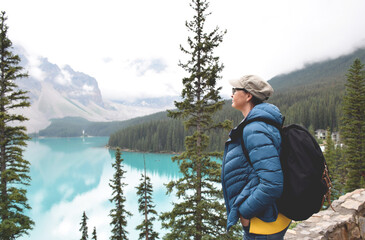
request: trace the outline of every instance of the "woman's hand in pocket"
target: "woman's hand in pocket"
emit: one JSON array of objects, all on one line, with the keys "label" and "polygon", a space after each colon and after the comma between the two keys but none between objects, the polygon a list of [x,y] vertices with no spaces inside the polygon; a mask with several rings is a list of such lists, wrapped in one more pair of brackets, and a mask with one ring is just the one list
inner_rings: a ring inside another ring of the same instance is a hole
[{"label": "woman's hand in pocket", "polygon": [[249,225],[250,220],[248,219],[246,219],[241,216],[240,215],[240,219],[242,226],[246,227],[250,226]]}]

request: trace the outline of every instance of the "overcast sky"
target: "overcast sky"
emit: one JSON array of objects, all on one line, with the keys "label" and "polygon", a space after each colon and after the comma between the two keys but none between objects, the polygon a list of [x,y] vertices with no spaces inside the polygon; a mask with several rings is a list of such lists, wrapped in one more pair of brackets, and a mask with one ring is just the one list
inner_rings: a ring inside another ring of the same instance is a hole
[{"label": "overcast sky", "polygon": [[[184,22],[191,19],[194,13],[187,0],[136,0],[130,1],[114,0],[1,0],[0,10],[7,13],[10,39],[16,44],[23,46],[32,57],[41,56],[60,66],[67,64],[77,71],[83,72],[97,79],[103,98],[124,100],[145,97],[176,96],[181,92],[181,80],[185,73],[176,65],[184,56],[179,49],[179,45],[187,46],[187,30]],[[216,25],[227,32],[223,42],[215,52],[225,66],[219,85],[224,87],[222,93],[223,97],[229,97],[230,90],[226,80],[248,74],[258,74],[267,80],[279,74],[303,67],[304,64],[337,57],[350,52],[359,47],[365,46],[365,1],[361,0],[257,0],[253,1],[233,0],[212,0],[209,9],[212,13],[207,19],[206,31],[211,31]]]}]

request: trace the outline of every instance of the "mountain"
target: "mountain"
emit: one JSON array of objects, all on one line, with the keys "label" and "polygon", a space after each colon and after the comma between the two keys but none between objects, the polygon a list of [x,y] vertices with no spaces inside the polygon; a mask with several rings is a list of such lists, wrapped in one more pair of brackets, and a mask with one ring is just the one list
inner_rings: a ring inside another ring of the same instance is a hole
[{"label": "mountain", "polygon": [[25,50],[17,45],[14,49],[16,54],[20,55],[22,67],[29,73],[29,78],[19,79],[17,82],[19,88],[28,91],[28,96],[30,97],[31,107],[24,109],[17,109],[18,112],[27,116],[30,120],[25,123],[28,133],[36,132],[47,127],[51,123],[49,119],[55,119],[67,117],[80,117],[90,121],[96,121],[100,122],[109,121],[120,121],[154,113],[168,108],[172,106],[172,102],[159,104],[149,100],[141,100],[137,103],[133,104],[113,102],[108,100],[104,100],[102,96],[96,79],[84,73],[75,71],[68,65],[61,67],[48,61],[48,58],[29,56]]},{"label": "mountain", "polygon": [[365,63],[365,48],[360,48],[349,54],[341,56],[337,58],[319,62],[308,64],[302,69],[285,74],[280,75],[275,77],[269,81],[275,90],[273,97],[269,101],[278,106],[284,115],[286,120],[286,124],[295,123],[299,123],[308,128],[321,129],[327,129],[328,126],[331,131],[338,131],[340,126],[340,121],[342,114],[342,99],[345,92],[346,74],[356,58],[360,59],[362,63]]},{"label": "mountain", "polygon": [[365,48],[360,48],[349,54],[344,55],[334,59],[329,59],[324,61],[306,64],[304,68],[284,74],[279,75],[272,78],[269,82],[275,90],[277,92],[283,92],[289,89],[296,89],[315,84],[317,85],[321,85],[329,83],[333,85],[334,84],[339,84],[343,86],[343,84],[345,81],[345,76],[349,68],[357,57],[365,64]]}]

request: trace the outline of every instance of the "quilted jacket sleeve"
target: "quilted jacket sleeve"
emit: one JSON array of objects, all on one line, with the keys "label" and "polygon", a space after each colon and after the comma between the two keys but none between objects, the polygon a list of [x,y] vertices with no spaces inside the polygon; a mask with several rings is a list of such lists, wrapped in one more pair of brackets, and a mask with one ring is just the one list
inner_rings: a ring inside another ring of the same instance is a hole
[{"label": "quilted jacket sleeve", "polygon": [[263,122],[253,122],[245,127],[243,134],[243,139],[253,167],[259,179],[259,182],[247,199],[243,202],[239,208],[240,215],[247,219],[250,219],[256,216],[266,208],[274,204],[276,199],[281,196],[283,189],[283,176],[279,156],[280,146],[281,140],[279,131],[275,128]]}]

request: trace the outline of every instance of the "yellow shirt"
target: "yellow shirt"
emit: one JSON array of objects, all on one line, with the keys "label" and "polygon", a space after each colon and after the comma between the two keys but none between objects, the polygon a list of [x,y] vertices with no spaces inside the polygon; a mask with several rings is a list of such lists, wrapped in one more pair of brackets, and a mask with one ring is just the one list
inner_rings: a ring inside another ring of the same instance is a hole
[{"label": "yellow shirt", "polygon": [[274,234],[280,232],[290,225],[291,219],[287,218],[287,217],[280,213],[279,214],[275,222],[265,222],[256,217],[255,217],[250,220],[250,227],[249,231],[250,233],[259,234],[266,234],[264,235]]}]

